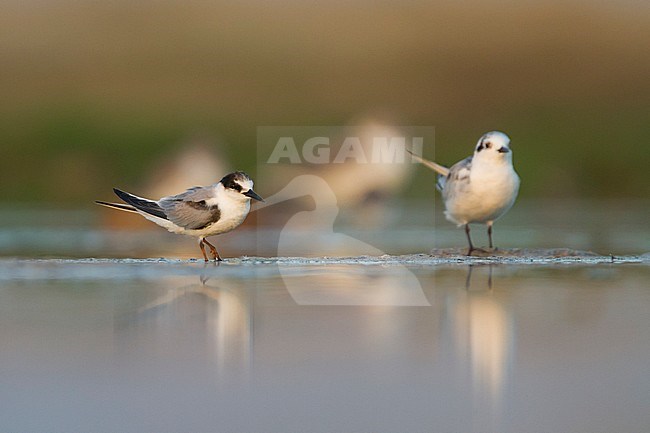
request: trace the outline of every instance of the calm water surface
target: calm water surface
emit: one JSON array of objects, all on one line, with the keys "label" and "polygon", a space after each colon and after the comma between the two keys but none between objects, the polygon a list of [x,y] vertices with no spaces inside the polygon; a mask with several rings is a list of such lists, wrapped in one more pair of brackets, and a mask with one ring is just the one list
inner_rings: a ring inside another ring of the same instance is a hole
[{"label": "calm water surface", "polygon": [[650,430],[650,267],[647,263],[589,266],[354,266],[224,265],[216,267],[193,263],[34,261],[1,260],[0,275],[0,432],[604,432],[646,432]]}]

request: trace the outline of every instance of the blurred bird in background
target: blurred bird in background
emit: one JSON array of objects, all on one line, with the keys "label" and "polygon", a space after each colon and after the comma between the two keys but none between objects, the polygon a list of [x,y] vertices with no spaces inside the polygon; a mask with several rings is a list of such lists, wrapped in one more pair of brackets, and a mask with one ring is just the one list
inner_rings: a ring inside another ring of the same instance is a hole
[{"label": "blurred bird in background", "polygon": [[[414,172],[414,167],[404,145],[396,149],[396,157],[378,158],[372,156],[377,142],[399,139],[405,136],[405,132],[387,123],[368,116],[351,121],[355,124],[340,130],[332,137],[328,148],[329,160],[322,163],[313,164],[303,160],[301,164],[261,164],[259,171],[259,179],[272,191],[281,189],[294,179],[304,175],[316,175],[325,182],[315,183],[315,187],[327,186],[328,191],[323,192],[313,191],[315,197],[333,192],[336,199],[335,203],[345,216],[364,212],[364,219],[350,217],[348,223],[354,225],[374,226],[388,223],[392,210],[388,204],[405,186],[410,180]],[[346,152],[346,139],[353,139],[359,146],[351,150],[347,158],[343,159],[341,155]],[[316,223],[314,220],[305,219],[304,224]],[[320,207],[327,206],[328,202],[319,203]],[[302,143],[296,143],[299,150]]]}]

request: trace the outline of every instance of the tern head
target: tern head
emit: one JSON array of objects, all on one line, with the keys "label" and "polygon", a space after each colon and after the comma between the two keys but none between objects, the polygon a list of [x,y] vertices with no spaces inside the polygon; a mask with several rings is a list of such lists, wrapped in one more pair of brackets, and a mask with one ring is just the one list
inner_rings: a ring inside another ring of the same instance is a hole
[{"label": "tern head", "polygon": [[223,177],[220,182],[222,184],[227,195],[232,198],[239,201],[249,201],[253,199],[260,201],[264,201],[253,189],[253,181],[247,174],[241,171],[230,173]]},{"label": "tern head", "polygon": [[510,138],[505,133],[498,131],[492,131],[483,135],[479,140],[476,146],[474,154],[474,158],[498,161],[512,161],[512,153],[510,147]]}]

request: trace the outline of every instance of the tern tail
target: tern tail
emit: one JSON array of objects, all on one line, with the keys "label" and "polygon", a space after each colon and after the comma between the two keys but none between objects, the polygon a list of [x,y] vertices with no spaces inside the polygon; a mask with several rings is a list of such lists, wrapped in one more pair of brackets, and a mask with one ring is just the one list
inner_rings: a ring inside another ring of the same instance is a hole
[{"label": "tern tail", "polygon": [[134,195],[120,190],[114,187],[113,189],[116,195],[138,211],[144,212],[151,215],[164,219],[168,219],[163,209],[159,206],[157,202],[140,197]]},{"label": "tern tail", "polygon": [[423,158],[420,156],[415,154],[407,149],[407,151],[412,155],[414,159],[421,163],[428,168],[436,172],[442,176],[448,176],[450,170],[448,168]]},{"label": "tern tail", "polygon": [[96,204],[103,206],[120,210],[124,211],[137,213],[137,211],[133,206],[119,203],[112,203],[101,201],[95,201]]}]

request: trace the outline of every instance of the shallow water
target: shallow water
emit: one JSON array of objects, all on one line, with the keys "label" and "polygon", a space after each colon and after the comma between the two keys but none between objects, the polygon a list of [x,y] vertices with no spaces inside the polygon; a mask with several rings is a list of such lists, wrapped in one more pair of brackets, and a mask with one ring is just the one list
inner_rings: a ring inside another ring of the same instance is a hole
[{"label": "shallow water", "polygon": [[[224,257],[234,257],[219,265],[187,260],[200,254],[193,240],[161,231],[110,219],[111,213],[9,208],[0,211],[0,304],[0,431],[14,432],[426,432],[650,432],[648,401],[650,394],[650,232],[647,216],[650,203],[520,203],[495,226],[499,256],[464,257],[465,234],[442,219],[440,209],[415,205],[307,215],[308,226],[295,224],[296,209],[265,209],[251,216],[259,222],[214,239]],[[473,229],[477,245],[485,244],[484,229]],[[573,250],[592,250],[604,255],[581,254]]]},{"label": "shallow water", "polygon": [[[426,253],[435,248],[465,247],[466,243],[465,233],[444,219],[441,205],[427,199],[414,202],[392,202],[361,208],[314,209],[313,203],[293,207],[280,204],[252,212],[244,225],[233,232],[211,238],[224,257],[257,256],[316,256],[404,254]],[[90,204],[88,209],[72,211],[4,206],[0,210],[0,257],[60,257],[77,258],[98,257],[131,258],[159,257],[188,259],[201,257],[195,239],[169,233],[136,215],[112,211]],[[650,253],[650,201],[541,201],[520,202],[493,227],[496,246],[504,248],[567,248],[619,255]],[[485,226],[472,227],[472,236],[477,246],[487,245]],[[302,223],[291,217],[303,215]]]},{"label": "shallow water", "polygon": [[646,432],[650,426],[648,399],[650,392],[650,266],[647,259],[637,263],[493,264],[484,261],[450,264],[410,261],[352,261],[232,260],[220,265],[170,260],[11,260],[0,260],[0,430],[11,432],[145,432],[246,432],[552,432]]}]

